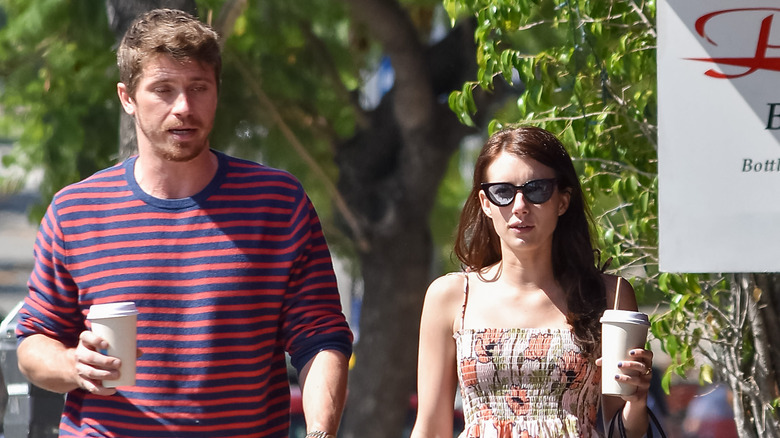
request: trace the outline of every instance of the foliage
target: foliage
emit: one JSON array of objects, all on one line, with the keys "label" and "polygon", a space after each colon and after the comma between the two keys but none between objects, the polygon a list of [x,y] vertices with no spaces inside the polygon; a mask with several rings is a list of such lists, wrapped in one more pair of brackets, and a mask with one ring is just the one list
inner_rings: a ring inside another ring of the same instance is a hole
[{"label": "foliage", "polygon": [[[299,1],[262,2],[244,10],[233,27],[223,32],[226,37],[220,105],[211,142],[215,148],[289,170],[299,176],[326,221],[336,216],[330,212],[337,173],[331,144],[353,133],[356,118],[348,100],[362,82],[363,68],[376,60],[370,45],[355,44],[360,35],[349,27],[343,2]],[[55,191],[117,162],[119,111],[115,88],[118,76],[114,50],[117,43],[109,28],[104,3],[79,2],[1,0],[0,9],[5,19],[0,31],[0,109],[0,137],[14,141],[14,151],[4,156],[2,166],[18,166],[25,170],[43,169],[42,202],[31,215],[33,221],[39,220]],[[202,19],[217,18],[224,1],[204,0],[197,2]],[[341,228],[332,223],[328,226],[334,239],[345,243],[348,239],[336,232]],[[291,139],[303,147],[290,150]],[[9,180],[0,186],[15,187]]]},{"label": "foliage", "polygon": [[[0,107],[4,108],[0,122],[0,136],[18,139],[13,153],[3,157],[3,166],[17,165],[26,170],[41,166],[47,175],[41,190],[44,198],[49,199],[59,188],[110,164],[117,151],[118,102],[115,92],[116,77],[115,58],[109,49],[114,37],[107,27],[104,7],[84,2],[4,0],[0,5],[7,20],[0,31],[0,74],[2,91]],[[43,212],[40,206],[32,215],[40,219]]]},{"label": "foliage", "polygon": [[[657,120],[655,43],[655,4],[651,1],[578,1],[444,0],[445,7],[453,19],[469,14],[475,15],[479,26],[475,33],[479,71],[477,78],[450,95],[450,105],[464,123],[470,123],[473,110],[473,93],[476,88],[491,89],[496,79],[521,84],[526,88],[513,108],[491,124],[491,132],[511,123],[531,124],[543,127],[559,135],[573,157],[597,224],[598,247],[603,251],[601,263],[612,258],[611,269],[632,278],[640,301],[650,303],[669,297],[671,311],[663,318],[654,318],[653,333],[662,340],[674,363],[664,378],[667,389],[672,373],[683,374],[694,365],[693,354],[702,336],[702,328],[689,329],[689,314],[707,306],[724,286],[722,279],[688,274],[682,276],[658,271],[657,166],[656,124]],[[711,295],[702,293],[702,283]]]},{"label": "foliage", "polygon": [[464,201],[470,190],[470,180],[462,175],[473,175],[473,167],[464,171],[463,167],[474,162],[477,150],[464,150],[455,154],[450,161],[447,173],[444,178],[445,183],[440,185],[437,195],[437,205],[432,214],[431,220],[433,237],[435,242],[435,247],[439,252],[438,257],[434,260],[442,264],[432,273],[437,275],[449,272],[455,272],[461,270],[460,262],[454,254],[452,245],[454,241],[457,227]]}]

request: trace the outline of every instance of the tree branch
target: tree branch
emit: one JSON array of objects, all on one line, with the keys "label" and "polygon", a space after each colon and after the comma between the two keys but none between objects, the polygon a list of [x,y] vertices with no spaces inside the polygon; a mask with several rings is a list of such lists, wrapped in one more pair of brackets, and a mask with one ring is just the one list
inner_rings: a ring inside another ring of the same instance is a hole
[{"label": "tree branch", "polygon": [[382,46],[384,51],[390,58],[395,72],[394,111],[401,130],[401,135],[409,141],[409,137],[431,126],[434,103],[432,87],[428,80],[430,76],[424,55],[425,49],[418,37],[418,33],[412,22],[396,0],[346,0],[355,19],[365,25]]},{"label": "tree branch", "polygon": [[233,61],[246,82],[259,101],[262,107],[266,108],[270,114],[273,121],[278,127],[292,147],[321,181],[325,189],[332,197],[337,209],[341,214],[354,235],[355,242],[361,251],[366,251],[370,250],[370,245],[363,232],[356,217],[349,208],[337,188],[314,158],[310,155],[289,126],[285,121],[272,101],[263,90],[258,81],[240,59],[233,57]]},{"label": "tree branch", "polygon": [[328,48],[312,30],[312,26],[311,21],[300,21],[300,26],[308,44],[309,49],[331,79],[330,83],[333,85],[337,94],[344,102],[348,102],[355,116],[355,121],[360,129],[365,129],[369,126],[369,122],[362,108],[341,80],[339,72],[328,53]]},{"label": "tree branch", "polygon": [[[223,47],[225,42],[229,37],[233,30],[236,21],[244,11],[247,5],[247,0],[227,0],[222,7],[216,21],[213,26],[220,36],[220,46]],[[206,21],[210,23],[210,18]]]}]

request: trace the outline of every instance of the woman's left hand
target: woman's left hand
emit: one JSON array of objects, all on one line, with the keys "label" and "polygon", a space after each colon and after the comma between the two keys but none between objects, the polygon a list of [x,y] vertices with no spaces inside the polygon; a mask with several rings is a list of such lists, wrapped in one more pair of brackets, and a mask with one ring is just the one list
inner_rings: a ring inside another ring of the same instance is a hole
[{"label": "woman's left hand", "polygon": [[[652,366],[653,360],[653,352],[648,350],[637,348],[629,351],[630,359],[619,362],[618,367],[623,374],[616,375],[615,379],[623,383],[637,386],[637,391],[630,395],[620,396],[627,401],[645,401],[651,383],[653,370]],[[596,365],[601,366],[601,358],[596,360]]]}]

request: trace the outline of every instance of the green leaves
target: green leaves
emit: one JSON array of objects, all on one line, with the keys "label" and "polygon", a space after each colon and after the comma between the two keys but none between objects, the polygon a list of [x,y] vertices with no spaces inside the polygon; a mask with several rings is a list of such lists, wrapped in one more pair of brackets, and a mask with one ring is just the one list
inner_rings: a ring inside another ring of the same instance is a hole
[{"label": "green leaves", "polygon": [[[8,21],[0,30],[0,76],[3,86],[0,104],[5,109],[0,124],[0,135],[16,140],[14,152],[5,161],[12,161],[26,170],[43,167],[45,175],[43,185],[44,205],[56,190],[110,164],[108,157],[116,155],[119,112],[115,89],[116,78],[115,57],[111,49],[114,38],[108,28],[102,3],[97,6],[81,2],[41,1],[34,2],[7,0],[1,4]],[[39,218],[43,211],[40,206],[35,214]]]},{"label": "green leaves", "polygon": [[471,82],[466,82],[460,91],[454,91],[449,95],[448,102],[450,107],[454,109],[461,123],[470,126],[475,126],[471,116],[476,110],[476,105],[473,96],[473,90],[478,84]]}]

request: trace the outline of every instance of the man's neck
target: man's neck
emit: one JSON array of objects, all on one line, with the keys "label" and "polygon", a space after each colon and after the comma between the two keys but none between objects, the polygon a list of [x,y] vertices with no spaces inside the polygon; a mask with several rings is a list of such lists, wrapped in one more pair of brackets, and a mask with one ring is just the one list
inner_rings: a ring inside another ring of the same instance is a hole
[{"label": "man's neck", "polygon": [[140,154],[135,164],[134,175],[137,182],[144,192],[159,199],[179,199],[193,196],[201,191],[209,184],[216,174],[219,165],[217,156],[209,150],[206,151],[193,159],[185,162],[176,162],[163,159],[159,157]]}]

